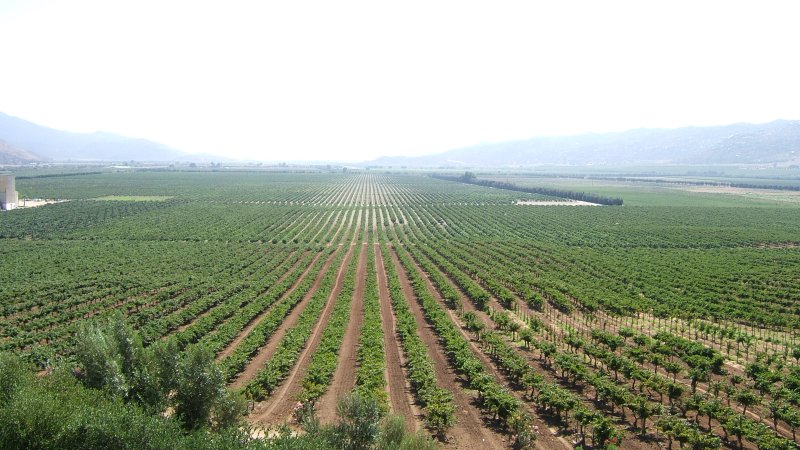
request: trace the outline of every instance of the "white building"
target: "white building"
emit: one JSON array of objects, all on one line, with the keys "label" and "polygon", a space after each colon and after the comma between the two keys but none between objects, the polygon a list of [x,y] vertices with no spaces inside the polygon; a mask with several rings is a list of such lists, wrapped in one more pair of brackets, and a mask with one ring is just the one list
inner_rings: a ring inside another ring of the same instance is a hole
[{"label": "white building", "polygon": [[0,210],[10,210],[16,208],[18,205],[18,194],[15,188],[15,176],[11,174],[0,174]]}]

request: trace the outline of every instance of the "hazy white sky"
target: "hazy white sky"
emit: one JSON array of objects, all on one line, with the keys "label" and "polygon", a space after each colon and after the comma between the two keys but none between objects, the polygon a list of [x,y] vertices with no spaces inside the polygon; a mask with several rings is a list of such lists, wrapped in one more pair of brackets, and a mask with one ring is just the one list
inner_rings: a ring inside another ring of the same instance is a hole
[{"label": "hazy white sky", "polygon": [[155,140],[183,150],[265,160],[316,159],[361,160],[384,155],[416,155],[484,142],[548,135],[621,130],[640,127],[670,127],[800,119],[800,1],[778,1],[464,1],[226,1],[0,0],[0,111],[55,128],[88,132],[102,130]]}]

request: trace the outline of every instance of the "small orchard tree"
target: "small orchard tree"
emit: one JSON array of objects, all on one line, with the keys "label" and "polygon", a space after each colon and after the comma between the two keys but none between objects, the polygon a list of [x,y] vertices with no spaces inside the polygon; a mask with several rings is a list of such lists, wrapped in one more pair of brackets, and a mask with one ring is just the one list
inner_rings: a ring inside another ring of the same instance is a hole
[{"label": "small orchard tree", "polygon": [[670,414],[660,416],[656,421],[656,428],[668,439],[668,449],[672,449],[673,440],[679,440],[679,442],[683,442],[683,436],[685,436],[689,426],[686,421],[678,416]]},{"label": "small orchard tree", "polygon": [[690,379],[691,392],[693,395],[696,391],[698,382],[708,381],[710,376],[708,368],[703,367],[696,367],[690,369],[688,375]]},{"label": "small orchard tree", "polygon": [[530,350],[531,344],[531,343],[535,338],[533,331],[529,328],[523,328],[520,332],[520,338],[524,343],[526,348]]},{"label": "small orchard tree", "polygon": [[689,447],[692,450],[713,450],[721,448],[721,442],[718,436],[712,434],[706,433],[693,433],[688,441]]},{"label": "small orchard tree", "polygon": [[644,437],[647,431],[646,423],[647,419],[662,412],[661,404],[652,403],[643,396],[635,396],[627,406],[633,412],[635,421],[634,426],[637,420],[641,420],[640,434]]},{"label": "small orchard tree", "polygon": [[752,391],[748,389],[743,389],[738,391],[735,395],[735,399],[743,408],[743,415],[747,416],[746,415],[748,407],[761,403],[759,397]]},{"label": "small orchard tree", "polygon": [[593,444],[594,448],[611,450],[619,447],[624,433],[616,427],[610,418],[601,415],[596,418],[592,424],[593,428],[592,434]]},{"label": "small orchard tree", "polygon": [[682,367],[679,363],[672,361],[667,361],[663,367],[668,373],[672,375],[672,381],[675,382],[677,375],[682,372]]},{"label": "small orchard tree", "polygon": [[517,332],[520,330],[521,326],[518,322],[512,320],[509,324],[508,328],[511,333],[512,340],[516,340]]},{"label": "small orchard tree", "polygon": [[594,421],[598,418],[600,414],[595,411],[589,409],[584,407],[578,407],[575,412],[574,416],[578,425],[578,431],[580,438],[579,445],[586,445],[586,428]]},{"label": "small orchard tree", "polygon": [[514,437],[513,447],[517,450],[526,450],[534,448],[537,437],[532,425],[531,417],[527,414],[517,410],[507,421],[510,430]]}]

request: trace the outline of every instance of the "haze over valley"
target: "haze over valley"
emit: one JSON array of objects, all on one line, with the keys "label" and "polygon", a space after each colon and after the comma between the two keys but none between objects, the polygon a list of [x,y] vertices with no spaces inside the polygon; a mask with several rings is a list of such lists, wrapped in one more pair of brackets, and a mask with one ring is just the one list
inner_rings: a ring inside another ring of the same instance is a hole
[{"label": "haze over valley", "polygon": [[[374,160],[355,163],[338,160],[335,154],[325,161],[361,166],[448,167],[533,167],[543,165],[635,165],[692,164],[703,165],[726,164],[769,164],[795,167],[800,161],[800,121],[777,120],[766,124],[738,124],[714,127],[690,127],[674,129],[642,129],[611,133],[599,133],[568,136],[538,137],[522,140],[484,144],[432,154],[413,157],[403,156],[383,156]],[[231,161],[228,157],[210,154],[196,154],[183,152],[149,140],[129,138],[107,132],[75,133],[56,130],[0,113],[0,164],[22,164],[42,162],[111,162],[134,161],[144,162]]]}]

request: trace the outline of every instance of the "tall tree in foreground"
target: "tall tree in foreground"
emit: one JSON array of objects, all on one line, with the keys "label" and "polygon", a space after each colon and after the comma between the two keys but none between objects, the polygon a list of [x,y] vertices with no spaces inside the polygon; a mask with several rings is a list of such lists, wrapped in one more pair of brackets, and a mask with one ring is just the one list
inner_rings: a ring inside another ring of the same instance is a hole
[{"label": "tall tree in foreground", "polygon": [[87,387],[103,390],[111,396],[128,402],[137,404],[152,412],[162,413],[170,406],[186,428],[196,429],[208,426],[216,430],[238,424],[244,409],[243,400],[226,389],[224,377],[220,369],[214,364],[213,355],[209,350],[199,345],[192,346],[182,355],[173,340],[162,341],[145,348],[140,337],[118,316],[105,323],[85,325],[78,333],[75,351],[78,368],[75,372]]}]

